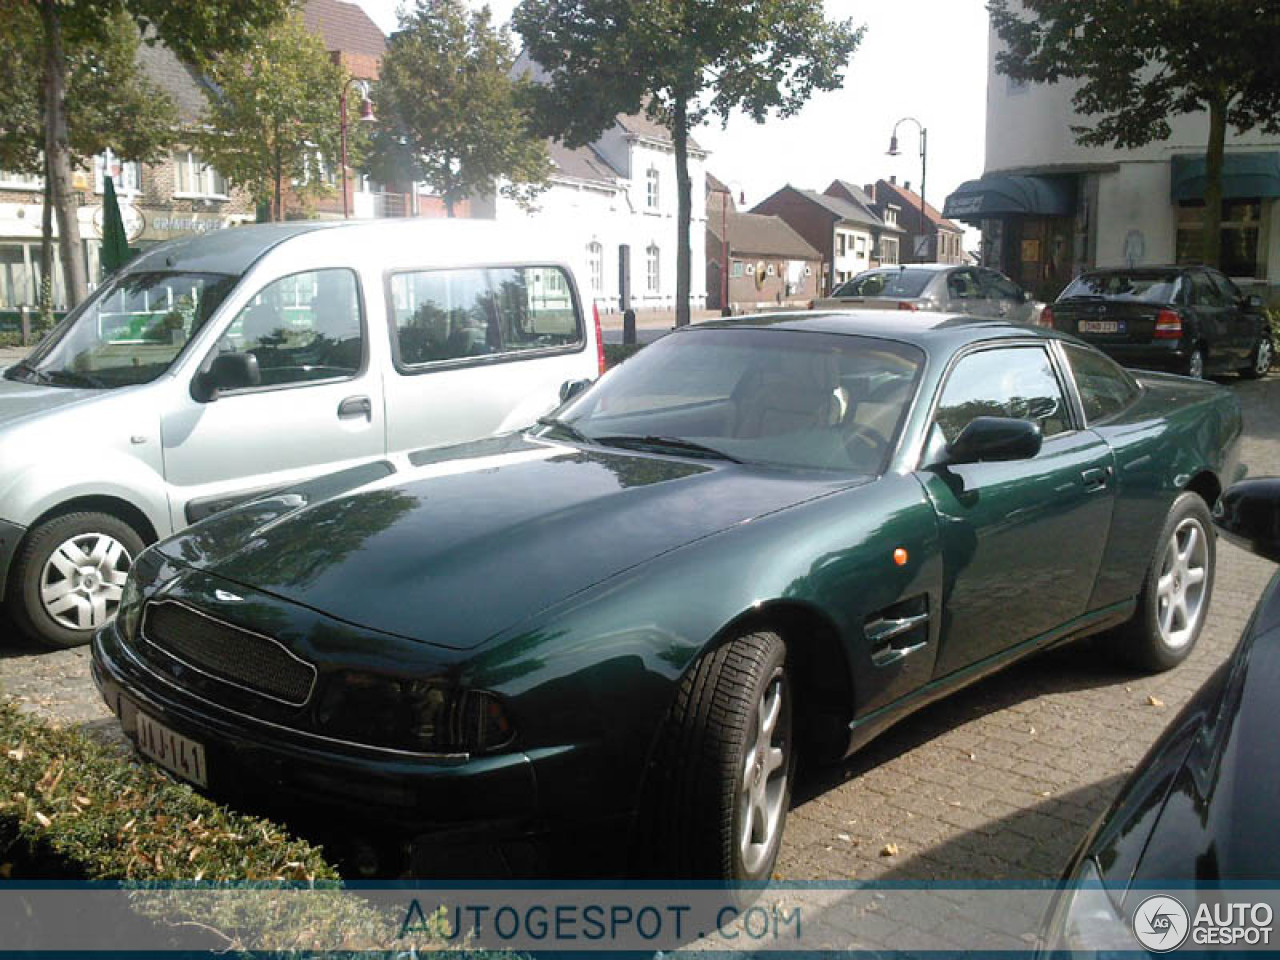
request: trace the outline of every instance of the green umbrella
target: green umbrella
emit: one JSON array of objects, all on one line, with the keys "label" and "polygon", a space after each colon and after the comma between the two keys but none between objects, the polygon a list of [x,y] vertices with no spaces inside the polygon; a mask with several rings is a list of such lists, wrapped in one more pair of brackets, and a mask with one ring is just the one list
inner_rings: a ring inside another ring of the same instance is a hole
[{"label": "green umbrella", "polygon": [[102,242],[100,259],[103,275],[112,273],[128,262],[132,255],[116,195],[112,177],[106,175],[104,187]]}]

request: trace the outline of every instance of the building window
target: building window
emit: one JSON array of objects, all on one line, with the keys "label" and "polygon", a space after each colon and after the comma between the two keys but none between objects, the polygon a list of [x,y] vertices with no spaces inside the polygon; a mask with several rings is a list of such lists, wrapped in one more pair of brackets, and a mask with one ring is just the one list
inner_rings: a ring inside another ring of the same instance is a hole
[{"label": "building window", "polygon": [[887,265],[895,265],[899,263],[899,240],[895,237],[883,237],[881,240],[881,263]]},{"label": "building window", "polygon": [[94,180],[95,192],[102,194],[105,190],[105,178],[111,176],[116,194],[131,195],[141,192],[141,164],[135,161],[125,161],[108,150],[94,158]]},{"label": "building window", "polygon": [[173,155],[175,171],[175,197],[226,198],[227,194],[226,182],[218,172],[203,162],[199,154],[192,151],[176,151]]},{"label": "building window", "polygon": [[846,235],[842,233],[838,233],[837,236],[836,252],[837,256],[845,256],[847,251],[847,239]]},{"label": "building window", "polygon": [[731,278],[742,278],[745,274],[745,265],[743,261],[737,260],[732,261],[730,273]]},{"label": "building window", "polygon": [[646,207],[650,210],[658,210],[660,202],[660,177],[659,172],[655,167],[651,167],[647,170],[646,177]]},{"label": "building window", "polygon": [[885,213],[885,223],[892,226],[896,226],[898,223],[899,208],[895,206],[887,206]]},{"label": "building window", "polygon": [[[1263,235],[1265,224],[1269,219],[1270,205],[1258,199],[1224,201],[1222,207],[1221,240],[1221,269],[1227,276],[1262,279],[1266,277],[1266,258],[1267,244]],[[1176,257],[1179,264],[1203,263],[1203,227],[1204,205],[1201,201],[1179,205],[1176,245]]]},{"label": "building window", "polygon": [[660,255],[657,244],[652,244],[647,248],[646,257],[647,289],[649,293],[658,294],[660,287]]},{"label": "building window", "polygon": [[7,189],[22,190],[42,190],[44,184],[43,177],[39,175],[18,173],[0,170],[0,187]]},{"label": "building window", "polygon": [[603,246],[597,242],[591,242],[587,248],[591,292],[598,294],[603,293]]},{"label": "building window", "polygon": [[856,259],[866,259],[866,237],[859,235],[856,239],[855,255]]}]

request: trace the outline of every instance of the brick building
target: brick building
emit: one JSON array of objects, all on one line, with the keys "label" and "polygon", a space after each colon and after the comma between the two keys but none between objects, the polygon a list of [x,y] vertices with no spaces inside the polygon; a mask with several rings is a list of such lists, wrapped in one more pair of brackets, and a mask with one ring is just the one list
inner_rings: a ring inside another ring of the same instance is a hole
[{"label": "brick building", "polygon": [[[870,199],[873,208],[882,218],[903,228],[904,232],[901,262],[932,262],[958,264],[968,262],[964,248],[964,228],[946,218],[933,206],[926,203],[922,216],[920,195],[912,191],[910,182],[899,185],[895,176],[864,187],[861,192]],[[838,184],[844,183],[836,180],[828,192]]]}]

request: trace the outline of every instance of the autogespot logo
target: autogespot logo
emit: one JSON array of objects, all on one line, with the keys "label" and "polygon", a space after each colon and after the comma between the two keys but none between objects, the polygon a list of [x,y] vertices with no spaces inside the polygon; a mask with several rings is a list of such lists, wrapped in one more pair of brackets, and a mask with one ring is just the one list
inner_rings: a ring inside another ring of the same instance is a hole
[{"label": "autogespot logo", "polygon": [[1175,950],[1186,940],[1190,925],[1190,917],[1184,905],[1172,896],[1156,895],[1147,898],[1139,905],[1133,916],[1133,931],[1140,943],[1149,951],[1159,953]]}]

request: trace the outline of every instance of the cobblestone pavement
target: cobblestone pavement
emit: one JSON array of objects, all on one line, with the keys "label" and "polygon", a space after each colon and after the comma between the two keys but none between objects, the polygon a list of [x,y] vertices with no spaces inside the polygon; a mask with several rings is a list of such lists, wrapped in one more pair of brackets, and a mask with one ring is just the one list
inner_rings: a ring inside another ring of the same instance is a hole
[{"label": "cobblestone pavement", "polygon": [[[1076,844],[1174,714],[1233,648],[1274,567],[1220,541],[1217,584],[1205,631],[1191,660],[1174,671],[1150,678],[1123,673],[1110,663],[1098,643],[1088,641],[1036,657],[919,712],[879,738],[842,767],[802,776],[786,831],[777,874],[787,880],[881,879],[894,881],[1055,879]],[[85,650],[44,653],[14,642],[0,648],[0,685],[31,709],[61,722],[84,724],[108,733],[114,725],[92,689]],[[1243,399],[1246,421],[1244,459],[1253,475],[1280,474],[1280,375],[1259,383],[1224,381]]]}]

